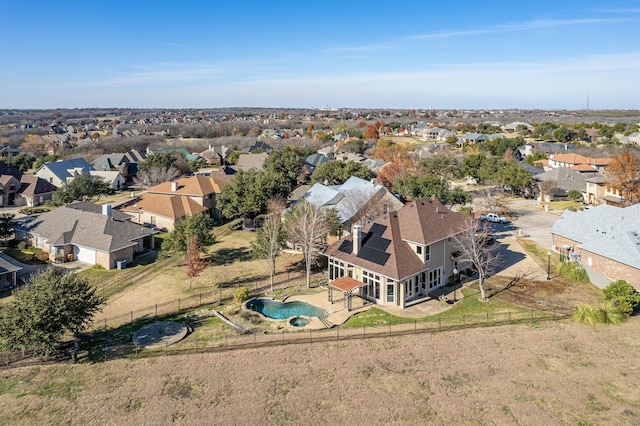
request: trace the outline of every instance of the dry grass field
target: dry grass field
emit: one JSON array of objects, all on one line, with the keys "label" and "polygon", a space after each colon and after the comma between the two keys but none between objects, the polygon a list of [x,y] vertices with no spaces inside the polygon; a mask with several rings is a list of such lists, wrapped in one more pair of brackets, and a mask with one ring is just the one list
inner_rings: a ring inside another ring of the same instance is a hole
[{"label": "dry grass field", "polygon": [[239,350],[219,353],[109,361],[105,363],[16,368],[0,372],[0,391],[1,423],[15,425],[64,424],[160,425],[173,423],[189,425],[282,424],[437,424],[488,425],[492,424],[555,425],[638,424],[640,420],[640,389],[637,385],[640,372],[640,338],[637,333],[640,319],[634,317],[624,325],[613,327],[588,327],[569,322],[506,326],[417,335]]}]

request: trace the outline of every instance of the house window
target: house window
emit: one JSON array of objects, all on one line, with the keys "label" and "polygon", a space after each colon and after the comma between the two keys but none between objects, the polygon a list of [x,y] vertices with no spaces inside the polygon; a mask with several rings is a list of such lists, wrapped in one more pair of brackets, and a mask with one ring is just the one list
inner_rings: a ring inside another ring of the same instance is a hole
[{"label": "house window", "polygon": [[44,242],[44,238],[37,236],[36,239],[36,247],[42,249],[43,247]]},{"label": "house window", "polygon": [[433,289],[442,285],[442,268],[439,268],[429,271],[429,290]]},{"label": "house window", "polygon": [[422,255],[422,246],[418,245],[417,247],[416,245],[416,252],[418,255]]},{"label": "house window", "polygon": [[155,216],[151,216],[150,218],[150,222],[153,226],[154,225],[156,224],[156,220]]},{"label": "house window", "polygon": [[426,246],[425,249],[425,262],[429,261],[430,259],[430,246]]},{"label": "house window", "polygon": [[345,263],[337,260],[331,259],[329,261],[329,280],[331,281],[345,276]]},{"label": "house window", "polygon": [[363,279],[362,280],[365,285],[366,283],[366,293],[375,299],[380,299],[380,276],[376,274],[367,271],[363,271],[362,274]]},{"label": "house window", "polygon": [[387,291],[386,302],[389,303],[393,303],[394,301],[394,290],[395,284],[391,282],[388,282],[387,285]]},{"label": "house window", "polygon": [[422,272],[420,275],[421,288],[424,290],[426,289],[426,272]]}]

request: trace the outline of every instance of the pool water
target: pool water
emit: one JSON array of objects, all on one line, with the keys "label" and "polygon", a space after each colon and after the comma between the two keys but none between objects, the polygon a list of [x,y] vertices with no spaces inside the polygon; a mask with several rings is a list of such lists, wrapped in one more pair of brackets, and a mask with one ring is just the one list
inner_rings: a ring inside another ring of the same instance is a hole
[{"label": "pool water", "polygon": [[292,317],[297,317],[301,316],[326,318],[327,314],[325,310],[316,307],[307,303],[297,301],[285,303],[266,299],[255,299],[247,302],[246,307],[265,316],[266,317],[274,319],[286,319]]}]

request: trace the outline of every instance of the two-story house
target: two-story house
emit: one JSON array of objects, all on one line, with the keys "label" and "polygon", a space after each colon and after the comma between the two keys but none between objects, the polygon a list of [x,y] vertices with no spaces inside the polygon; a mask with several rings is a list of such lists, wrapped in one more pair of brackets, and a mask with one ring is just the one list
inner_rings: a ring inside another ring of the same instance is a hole
[{"label": "two-story house", "polygon": [[454,236],[468,229],[469,223],[464,215],[447,209],[436,197],[412,201],[400,209],[383,215],[363,227],[355,225],[352,233],[328,247],[324,253],[328,260],[328,275],[331,301],[334,290],[345,292],[345,300],[349,300],[353,292],[357,291],[360,297],[383,306],[398,306],[404,309],[408,302],[426,297],[434,290],[444,286],[453,274],[454,269],[466,265],[458,265],[455,259],[459,250],[452,241]]}]

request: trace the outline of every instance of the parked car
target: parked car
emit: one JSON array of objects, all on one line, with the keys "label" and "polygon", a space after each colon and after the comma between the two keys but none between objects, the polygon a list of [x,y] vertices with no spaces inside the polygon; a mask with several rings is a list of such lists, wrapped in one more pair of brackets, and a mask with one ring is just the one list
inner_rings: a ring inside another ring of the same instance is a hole
[{"label": "parked car", "polygon": [[494,213],[486,213],[488,214],[481,215],[480,218],[481,221],[486,221],[494,223],[507,223],[509,222],[507,218],[498,215]]}]

